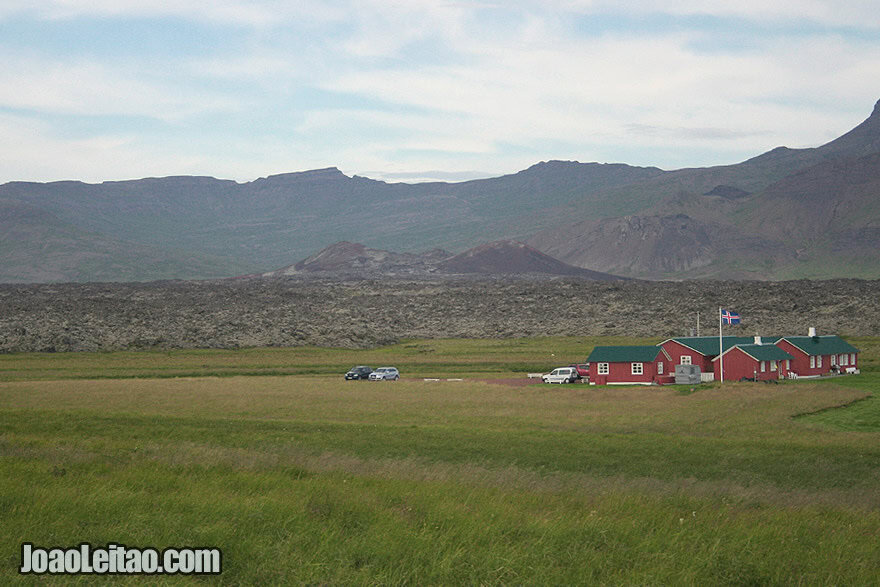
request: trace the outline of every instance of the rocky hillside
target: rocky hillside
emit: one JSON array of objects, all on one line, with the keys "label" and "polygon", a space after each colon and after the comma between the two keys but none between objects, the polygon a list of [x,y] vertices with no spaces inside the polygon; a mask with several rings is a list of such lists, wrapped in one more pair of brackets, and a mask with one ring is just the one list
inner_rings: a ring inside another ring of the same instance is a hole
[{"label": "rocky hillside", "polygon": [[635,215],[616,218],[587,220],[537,235],[528,241],[537,248],[571,263],[587,263],[595,269],[619,275],[636,275],[648,279],[667,279],[671,276],[687,275],[693,278],[714,277],[719,271],[719,264],[730,263],[728,276],[738,278],[765,279],[771,274],[767,272],[768,259],[778,263],[793,262],[796,252],[783,242],[756,234],[748,235],[717,222],[703,222],[680,213],[666,216],[645,216]]},{"label": "rocky hillside", "polygon": [[470,337],[512,337],[558,335],[625,335],[661,338],[690,333],[701,311],[704,335],[717,328],[717,310],[721,305],[741,312],[743,325],[730,328],[729,333],[748,335],[802,334],[814,325],[822,333],[880,336],[880,281],[845,280],[822,282],[602,282],[559,278],[539,280],[474,278],[347,281],[293,278],[133,284],[0,285],[0,352],[27,351],[73,351],[154,348],[222,348],[313,345],[365,347],[412,338]]},{"label": "rocky hillside", "polygon": [[597,270],[646,278],[773,278],[855,276],[880,276],[880,101],[868,119],[838,139],[815,149],[776,149],[738,165],[677,171],[630,186],[620,186],[596,195],[597,201],[622,201],[632,212],[624,215],[615,214],[612,206],[582,206],[576,214],[587,218],[535,234],[527,243],[565,262]]}]

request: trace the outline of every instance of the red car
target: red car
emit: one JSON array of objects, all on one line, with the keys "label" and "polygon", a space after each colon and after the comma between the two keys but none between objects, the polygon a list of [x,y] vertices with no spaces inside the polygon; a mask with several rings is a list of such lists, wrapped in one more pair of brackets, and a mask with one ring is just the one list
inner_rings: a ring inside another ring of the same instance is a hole
[{"label": "red car", "polygon": [[585,363],[581,364],[572,364],[569,366],[576,369],[579,377],[585,378],[589,376],[589,363]]}]

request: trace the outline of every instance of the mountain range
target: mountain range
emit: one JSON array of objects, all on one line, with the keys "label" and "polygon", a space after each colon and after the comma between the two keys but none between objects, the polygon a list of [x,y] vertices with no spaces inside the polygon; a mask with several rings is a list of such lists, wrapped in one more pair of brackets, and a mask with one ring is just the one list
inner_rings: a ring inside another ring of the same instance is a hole
[{"label": "mountain range", "polygon": [[[493,255],[502,250],[514,256],[476,269],[482,272],[498,265],[515,270],[522,245],[573,268],[636,278],[655,279],[718,278],[785,279],[791,278],[880,277],[880,101],[867,120],[832,142],[810,149],[777,148],[738,164],[667,171],[652,167],[556,161],[542,162],[512,175],[457,183],[389,183],[345,174],[334,168],[276,175],[244,183],[205,177],[181,176],[88,184],[76,180],[46,183],[12,182],[0,185],[0,282],[119,281],[213,278],[274,273],[304,263],[333,243],[361,243],[365,250],[396,251],[406,263],[432,249],[435,255],[424,261],[426,269],[459,272],[443,265],[472,248],[492,242]],[[498,242],[520,245],[498,247]]]}]

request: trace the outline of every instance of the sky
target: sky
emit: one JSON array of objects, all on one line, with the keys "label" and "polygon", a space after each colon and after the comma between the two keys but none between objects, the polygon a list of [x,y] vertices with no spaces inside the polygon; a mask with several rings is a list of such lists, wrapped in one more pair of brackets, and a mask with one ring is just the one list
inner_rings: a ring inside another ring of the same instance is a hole
[{"label": "sky", "polygon": [[0,182],[74,180],[91,182],[175,175],[204,175],[244,182],[274,174],[336,166],[345,173],[389,181],[462,180],[513,173],[541,161],[556,159],[652,166],[670,169],[737,163],[778,146],[815,147],[836,138],[867,118],[880,95],[880,15],[875,0],[739,0],[735,2],[695,0],[509,0],[505,1],[347,0],[0,0]]}]

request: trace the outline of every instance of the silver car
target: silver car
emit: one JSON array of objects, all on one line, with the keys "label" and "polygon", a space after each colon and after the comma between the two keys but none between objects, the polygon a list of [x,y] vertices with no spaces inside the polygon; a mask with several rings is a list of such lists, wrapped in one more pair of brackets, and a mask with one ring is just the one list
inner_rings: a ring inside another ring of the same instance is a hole
[{"label": "silver car", "polygon": [[399,379],[399,372],[397,368],[393,367],[379,367],[371,372],[368,379],[372,381],[389,380],[395,381]]}]

